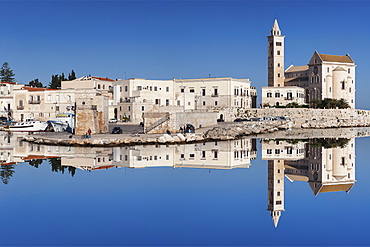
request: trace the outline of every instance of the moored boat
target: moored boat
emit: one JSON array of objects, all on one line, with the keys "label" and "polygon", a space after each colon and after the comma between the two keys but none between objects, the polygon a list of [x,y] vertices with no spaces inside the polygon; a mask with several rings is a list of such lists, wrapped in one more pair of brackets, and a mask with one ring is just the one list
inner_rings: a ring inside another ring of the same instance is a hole
[{"label": "moored boat", "polygon": [[37,121],[32,118],[28,118],[24,121],[15,123],[14,125],[10,125],[8,129],[9,131],[20,132],[44,132],[48,125],[46,122],[38,121]]}]

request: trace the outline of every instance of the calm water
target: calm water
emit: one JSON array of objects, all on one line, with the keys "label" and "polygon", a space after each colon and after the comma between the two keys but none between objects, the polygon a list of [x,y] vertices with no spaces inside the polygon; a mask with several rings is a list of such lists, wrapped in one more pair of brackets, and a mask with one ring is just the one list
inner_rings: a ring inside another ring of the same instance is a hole
[{"label": "calm water", "polygon": [[2,236],[1,245],[73,245],[77,246],[118,245],[149,245],[162,246],[185,245],[196,246],[235,245],[315,245],[319,246],[336,245],[370,245],[370,239],[366,230],[369,220],[370,199],[369,136],[353,139],[278,140],[243,139],[238,141],[185,145],[124,147],[95,149],[91,148],[50,147],[19,142],[16,136],[1,135],[0,158],[2,164],[0,174],[3,182],[0,186],[2,202],[0,208],[2,212],[0,230]]}]

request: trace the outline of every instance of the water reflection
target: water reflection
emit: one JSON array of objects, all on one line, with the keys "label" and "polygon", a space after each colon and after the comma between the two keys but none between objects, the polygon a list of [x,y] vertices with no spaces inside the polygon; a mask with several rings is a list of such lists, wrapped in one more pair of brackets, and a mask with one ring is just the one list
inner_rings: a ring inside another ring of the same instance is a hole
[{"label": "water reflection", "polygon": [[[8,184],[13,175],[16,164],[22,162],[27,162],[32,166],[38,168],[46,158],[53,172],[67,173],[74,177],[77,169],[88,171],[125,167],[130,168],[165,167],[180,168],[222,169],[249,168],[256,157],[258,140],[248,138],[225,142],[212,142],[183,145],[171,145],[141,146],[106,148],[92,148],[57,146],[46,146],[24,142],[16,135],[3,133],[0,137],[0,176],[4,184]],[[324,139],[261,139],[261,152],[262,160],[268,160],[268,207],[275,227],[277,227],[282,213],[285,209],[284,186],[284,176],[290,181],[302,181],[308,183],[314,195],[326,192],[344,191],[349,193],[355,182],[355,145],[354,138],[328,138]]]},{"label": "water reflection", "polygon": [[355,177],[355,146],[354,139],[341,138],[337,139],[331,138],[326,139],[294,140],[264,140],[262,143],[262,159],[268,160],[268,210],[271,211],[271,215],[275,227],[277,227],[282,211],[285,211],[284,206],[284,176],[291,181],[304,181],[308,183],[315,196],[319,193],[341,191],[349,192],[356,182]]}]

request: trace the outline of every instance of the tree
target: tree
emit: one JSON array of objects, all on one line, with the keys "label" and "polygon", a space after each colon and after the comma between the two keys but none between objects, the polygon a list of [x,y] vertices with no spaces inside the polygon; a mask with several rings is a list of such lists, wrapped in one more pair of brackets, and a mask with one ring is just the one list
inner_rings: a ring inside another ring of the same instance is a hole
[{"label": "tree", "polygon": [[36,87],[40,88],[44,86],[43,85],[41,82],[40,83],[38,79],[35,79],[31,81],[27,84],[31,87]]},{"label": "tree", "polygon": [[13,70],[10,69],[8,62],[4,62],[0,70],[0,81],[5,82],[13,82],[16,80],[14,79],[15,73],[14,75]]},{"label": "tree", "polygon": [[4,184],[8,184],[10,179],[13,175],[14,171],[14,166],[12,165],[1,165],[0,168],[0,177],[2,181]]},{"label": "tree", "polygon": [[68,79],[69,81],[72,80],[76,79],[76,76],[74,71],[73,69],[69,75],[68,74]]},{"label": "tree", "polygon": [[[66,80],[65,76],[63,72],[60,76],[58,74],[54,75],[52,75],[52,81],[48,83],[50,84],[47,86],[51,89],[60,89],[61,87],[61,81],[67,81],[67,78]],[[75,73],[72,69],[72,73],[70,74],[69,74],[68,78],[75,78]]]}]

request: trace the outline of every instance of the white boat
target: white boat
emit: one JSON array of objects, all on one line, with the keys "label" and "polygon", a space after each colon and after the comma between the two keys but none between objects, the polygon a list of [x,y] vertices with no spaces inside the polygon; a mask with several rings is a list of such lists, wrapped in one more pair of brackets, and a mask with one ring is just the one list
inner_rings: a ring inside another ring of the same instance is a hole
[{"label": "white boat", "polygon": [[65,122],[53,120],[49,120],[48,122],[47,120],[48,126],[51,128],[47,130],[49,131],[58,132],[63,132],[67,131],[67,130],[69,126],[69,124]]},{"label": "white boat", "polygon": [[32,118],[28,118],[24,121],[15,123],[14,125],[10,125],[9,127],[9,131],[20,132],[44,132],[48,125],[46,122],[38,121],[37,121]]}]

